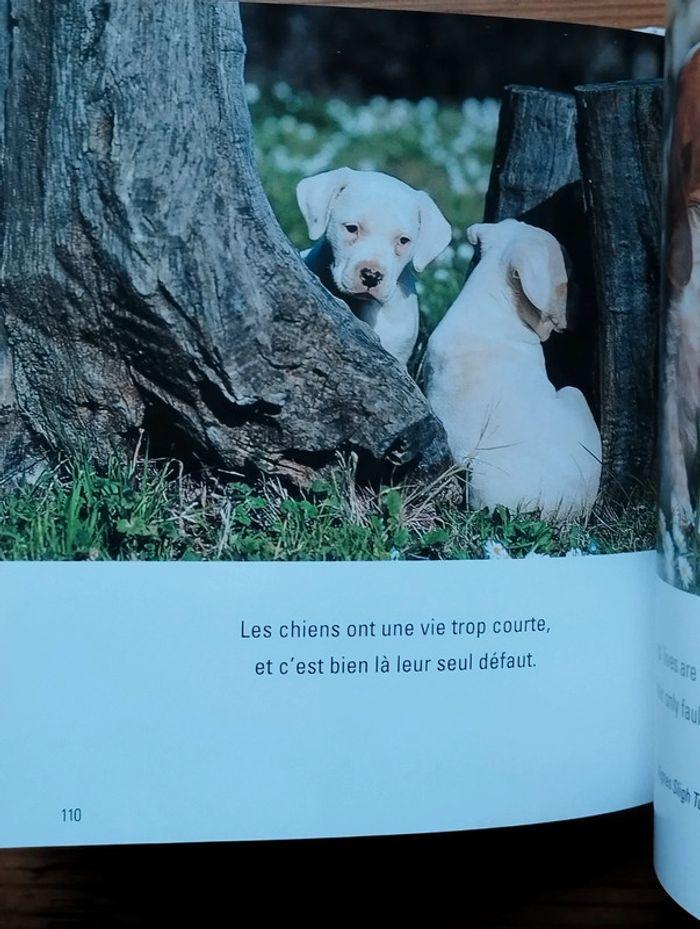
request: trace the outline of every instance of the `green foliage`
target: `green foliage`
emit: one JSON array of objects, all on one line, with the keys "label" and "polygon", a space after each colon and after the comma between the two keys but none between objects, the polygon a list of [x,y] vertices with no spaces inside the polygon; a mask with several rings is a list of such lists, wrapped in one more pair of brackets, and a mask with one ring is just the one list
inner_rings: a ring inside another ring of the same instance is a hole
[{"label": "green foliage", "polygon": [[467,226],[482,219],[484,197],[488,184],[498,119],[498,104],[494,101],[467,100],[462,107],[440,106],[431,97],[415,102],[377,97],[364,104],[350,104],[338,99],[321,99],[309,93],[295,93],[285,84],[277,84],[271,93],[262,95],[254,84],[247,87],[263,184],[282,228],[299,249],[309,247],[307,232],[295,198],[296,183],[304,177],[342,166],[385,172],[431,194],[453,226],[453,244],[417,280],[425,331],[430,332],[457,296],[474,252],[465,235]]},{"label": "green foliage", "polygon": [[114,459],[103,474],[87,459],[47,472],[34,484],[0,493],[0,560],[114,560],[326,560],[443,559],[550,556],[637,550],[653,547],[655,520],[651,496],[642,493],[616,506],[600,503],[590,521],[557,528],[535,515],[514,515],[502,508],[493,513],[467,511],[461,503],[464,488],[455,469],[431,485],[420,487],[408,483],[372,489],[355,483],[353,463],[341,463],[323,480],[315,480],[305,492],[293,495],[275,480],[263,479],[256,484],[221,482],[214,474],[195,480],[182,474],[177,462],[121,462]]}]

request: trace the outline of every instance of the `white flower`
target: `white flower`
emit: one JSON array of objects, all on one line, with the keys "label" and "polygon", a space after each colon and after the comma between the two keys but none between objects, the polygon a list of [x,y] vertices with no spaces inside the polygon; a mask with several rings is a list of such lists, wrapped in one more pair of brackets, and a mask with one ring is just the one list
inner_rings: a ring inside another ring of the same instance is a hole
[{"label": "white flower", "polygon": [[386,125],[387,129],[394,130],[402,128],[410,120],[411,114],[411,106],[409,102],[402,99],[393,101],[390,106],[388,118],[386,120]]},{"label": "white flower", "polygon": [[456,193],[462,195],[466,195],[469,191],[469,185],[464,176],[462,165],[451,158],[446,164],[446,168],[451,189]]},{"label": "white flower", "polygon": [[276,82],[272,90],[274,97],[280,101],[287,101],[293,97],[293,93],[289,85],[284,82]]},{"label": "white flower", "polygon": [[317,136],[316,128],[312,124],[304,123],[298,126],[298,137],[303,141],[311,141]]},{"label": "white flower", "polygon": [[368,136],[379,130],[381,124],[380,120],[374,112],[368,108],[363,108],[358,111],[354,126],[355,134],[362,136]]},{"label": "white flower", "polygon": [[685,555],[680,555],[677,562],[679,578],[684,589],[689,589],[694,581],[694,571],[688,559]]},{"label": "white flower", "polygon": [[541,559],[545,559],[549,557],[547,554],[538,552],[533,550],[526,555],[524,560]]},{"label": "white flower", "polygon": [[452,246],[448,246],[437,258],[437,263],[440,265],[451,265],[454,259],[455,254],[455,250]]},{"label": "white flower", "polygon": [[258,86],[253,83],[246,83],[245,88],[245,94],[248,105],[253,105],[259,101],[261,94]]},{"label": "white flower", "polygon": [[483,547],[485,555],[489,559],[506,559],[510,558],[510,553],[503,543],[497,540],[492,539],[485,542]]},{"label": "white flower", "polygon": [[420,119],[426,119],[436,116],[438,109],[438,105],[436,100],[432,98],[423,98],[416,104],[416,110]]},{"label": "white flower", "polygon": [[583,553],[582,549],[578,548],[571,548],[566,552],[565,557],[568,558],[579,557],[583,557]]},{"label": "white flower", "polygon": [[370,108],[375,111],[381,111],[385,110],[388,105],[388,99],[380,95],[372,97],[369,103]]},{"label": "white flower", "polygon": [[293,133],[297,126],[297,120],[293,115],[285,114],[279,119],[279,126],[283,133]]}]

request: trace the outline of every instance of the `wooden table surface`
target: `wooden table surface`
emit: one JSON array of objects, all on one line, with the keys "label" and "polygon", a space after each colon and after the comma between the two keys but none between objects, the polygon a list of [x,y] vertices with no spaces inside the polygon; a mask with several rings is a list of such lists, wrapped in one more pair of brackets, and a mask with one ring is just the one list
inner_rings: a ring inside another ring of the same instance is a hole
[{"label": "wooden table surface", "polygon": [[[330,925],[357,912],[364,922],[426,912],[431,923],[447,916],[449,923],[466,927],[604,929],[608,927],[673,929],[697,924],[670,901],[653,875],[651,812],[648,808],[598,819],[543,827],[470,834],[330,842],[118,847],[0,851],[0,927],[4,929],[146,927],[181,922],[196,927],[225,925],[241,919],[244,905],[252,907],[253,918],[309,919]],[[606,0],[384,0],[380,3],[360,0],[337,5],[436,10],[622,26],[658,25],[664,22],[664,3],[658,0],[613,3]]]},{"label": "wooden table surface", "polygon": [[423,913],[431,926],[447,918],[449,925],[475,929],[677,929],[698,924],[673,904],[653,876],[651,810],[643,809],[596,819],[526,829],[397,838],[272,843],[145,846],[9,851],[0,854],[0,926],[4,929],[103,929],[181,925],[200,927],[235,925],[240,921],[302,918],[328,927],[357,915],[366,924],[385,918],[390,926],[406,915],[417,921]]}]

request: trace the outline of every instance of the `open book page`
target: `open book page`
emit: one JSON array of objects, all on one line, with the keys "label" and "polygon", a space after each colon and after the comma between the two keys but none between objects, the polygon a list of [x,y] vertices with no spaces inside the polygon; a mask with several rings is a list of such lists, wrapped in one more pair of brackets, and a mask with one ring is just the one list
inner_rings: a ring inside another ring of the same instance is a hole
[{"label": "open book page", "polygon": [[659,571],[656,626],[657,738],[655,777],[656,868],[663,885],[683,905],[700,918],[700,650],[700,552],[698,426],[700,414],[700,5],[696,2],[672,2],[667,49],[666,164],[667,168],[663,312],[661,349],[660,508]]},{"label": "open book page", "polygon": [[663,43],[656,35],[475,17],[229,4],[89,4],[76,1],[0,22],[3,195],[0,342],[0,746],[0,841],[4,846],[263,839],[469,829],[581,817],[648,803],[652,794],[652,589],[657,507],[653,489]]}]

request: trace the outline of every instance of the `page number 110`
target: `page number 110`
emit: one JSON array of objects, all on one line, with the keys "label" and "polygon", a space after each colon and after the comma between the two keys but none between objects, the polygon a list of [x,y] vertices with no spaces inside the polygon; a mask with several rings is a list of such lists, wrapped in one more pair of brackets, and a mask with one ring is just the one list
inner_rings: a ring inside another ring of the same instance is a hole
[{"label": "page number 110", "polygon": [[81,808],[78,807],[74,808],[65,808],[61,810],[62,821],[65,823],[77,823],[81,821],[82,817],[82,812]]}]

